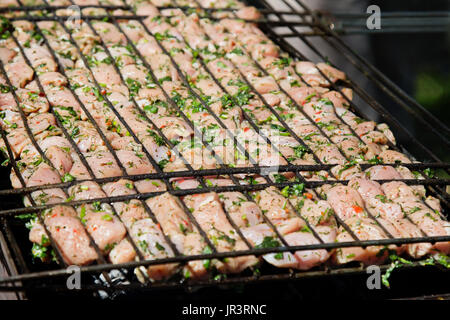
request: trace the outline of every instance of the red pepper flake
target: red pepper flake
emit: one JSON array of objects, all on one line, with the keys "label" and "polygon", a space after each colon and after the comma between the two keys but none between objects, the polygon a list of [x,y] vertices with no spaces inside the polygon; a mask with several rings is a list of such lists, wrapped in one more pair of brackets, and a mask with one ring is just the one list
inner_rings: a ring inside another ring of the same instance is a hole
[{"label": "red pepper flake", "polygon": [[306,198],[311,199],[313,198],[313,195],[310,193],[306,193],[304,194]]},{"label": "red pepper flake", "polygon": [[39,96],[41,97],[45,97],[45,93],[43,92],[39,92]]},{"label": "red pepper flake", "polygon": [[251,129],[247,127],[245,129],[244,127],[244,132],[246,132]]},{"label": "red pepper flake", "polygon": [[353,205],[352,207],[356,213],[360,213],[363,212],[363,208],[361,208],[361,207],[357,205]]}]

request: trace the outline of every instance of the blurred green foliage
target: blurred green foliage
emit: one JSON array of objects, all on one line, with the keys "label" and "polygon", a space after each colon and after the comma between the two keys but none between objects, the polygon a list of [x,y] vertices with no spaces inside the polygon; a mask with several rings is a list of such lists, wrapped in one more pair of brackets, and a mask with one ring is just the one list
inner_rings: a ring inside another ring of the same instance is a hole
[{"label": "blurred green foliage", "polygon": [[420,72],[416,78],[415,89],[415,99],[437,117],[444,123],[449,124],[450,116],[450,75],[443,75],[436,72]]}]

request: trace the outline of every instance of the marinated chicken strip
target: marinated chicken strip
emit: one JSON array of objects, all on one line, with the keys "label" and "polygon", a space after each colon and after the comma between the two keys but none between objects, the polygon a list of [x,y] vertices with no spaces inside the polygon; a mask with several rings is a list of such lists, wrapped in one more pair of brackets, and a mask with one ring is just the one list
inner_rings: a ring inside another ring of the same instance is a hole
[{"label": "marinated chicken strip", "polygon": [[[266,248],[277,247],[281,246],[281,242],[279,241],[275,232],[269,225],[265,223],[261,223],[250,227],[242,228],[241,231],[244,236],[251,244],[257,248]],[[263,255],[264,260],[272,265],[282,268],[296,268],[299,263],[295,256],[290,252],[284,252],[280,253],[271,253]]]},{"label": "marinated chicken strip", "polygon": [[[275,187],[270,187],[256,194],[256,203],[261,207],[262,211],[269,219],[279,232],[285,239],[288,244],[294,246],[299,245],[318,244],[319,240],[315,237],[304,221],[295,215],[295,210],[289,203],[288,199],[283,196]],[[301,251],[296,251],[294,255],[296,262],[294,263],[289,255],[285,253],[277,256],[279,261],[270,260],[275,266],[282,267],[297,268],[303,270],[309,269],[325,261],[331,256],[326,250],[303,250]],[[332,229],[323,232],[323,241],[328,242],[332,242],[333,234]]]},{"label": "marinated chicken strip", "polygon": [[113,248],[125,237],[126,231],[125,227],[110,209],[108,204],[96,205],[83,204],[77,208],[78,216],[83,224],[86,226],[86,229],[90,234],[99,248],[105,253],[107,253]]},{"label": "marinated chicken strip", "polygon": [[[191,178],[176,178],[172,180],[173,185],[175,189],[193,189],[198,188],[200,187],[200,183],[197,179]],[[218,186],[230,186],[234,185],[234,182],[230,179],[211,177],[205,177],[204,180],[206,185],[211,187]]]},{"label": "marinated chicken strip", "polygon": [[330,227],[330,232],[334,232],[333,230],[336,226],[336,221],[334,217],[334,210],[327,201],[323,200],[316,199],[311,192],[305,192],[302,197],[296,196],[292,196],[291,199],[293,205],[300,209],[300,212],[305,219],[316,229],[320,226],[326,226]]},{"label": "marinated chicken strip", "polygon": [[359,218],[363,218],[367,216],[364,210],[364,203],[359,193],[351,187],[347,186],[338,185],[338,186],[333,187],[326,192],[326,197],[327,201],[331,206],[338,217],[344,221],[355,217]]},{"label": "marinated chicken strip", "polygon": [[401,219],[405,216],[400,206],[397,204],[389,200],[384,194],[379,183],[363,178],[354,178],[349,181],[348,186],[358,191],[365,203],[367,209],[373,216],[377,217],[381,217],[388,220],[396,220]]},{"label": "marinated chicken strip", "polygon": [[381,180],[398,179],[402,179],[402,177],[392,166],[388,166],[376,165],[366,170],[365,173],[366,177],[372,180]]},{"label": "marinated chicken strip", "polygon": [[[223,252],[245,250],[249,249],[229,223],[222,208],[219,197],[215,192],[200,194],[186,196],[184,200],[188,208],[192,210],[193,215],[206,233],[219,252]],[[224,270],[219,270],[223,272],[237,273],[260,262],[255,256],[242,256],[244,257],[226,258],[224,262]]]},{"label": "marinated chicken strip", "polygon": [[[108,204],[104,203],[95,202],[91,204],[84,204],[78,207],[77,210],[78,216],[92,237],[99,248],[106,253],[107,253],[125,237],[126,229],[120,220],[116,217]],[[69,188],[69,193],[74,200],[86,200],[106,197],[106,195],[102,189],[96,182],[87,181]]]},{"label": "marinated chicken strip", "polygon": [[[445,236],[450,234],[450,223],[442,218],[441,212],[430,209],[420,198],[416,196],[413,189],[409,186],[402,182],[395,182],[383,183],[382,188],[385,193],[387,198],[401,206],[403,211],[416,226],[426,234],[426,236]],[[437,251],[446,254],[450,251],[450,242],[438,242],[432,246],[432,251]]]},{"label": "marinated chicken strip", "polygon": [[[50,166],[44,162],[42,162],[42,157],[30,165],[29,164],[23,173],[22,171],[22,175],[26,182],[26,186],[30,187],[35,186],[51,184],[56,184],[61,182],[61,179],[57,171]],[[13,187],[19,184],[16,176],[14,171],[11,171]]]},{"label": "marinated chicken strip", "polygon": [[[176,246],[178,251],[186,255],[197,255],[207,252],[206,245],[197,230],[191,223],[188,217],[184,211],[178,199],[168,193],[163,193],[165,194],[148,199],[147,203],[159,222],[164,232]],[[194,278],[200,278],[205,276],[208,271],[207,265],[202,261],[189,261],[184,274],[189,274]]]},{"label": "marinated chicken strip", "polygon": [[32,68],[27,65],[23,57],[19,54],[9,63],[4,67],[8,77],[11,81],[12,85],[18,88],[23,88],[26,84],[29,81],[33,78],[34,72]]},{"label": "marinated chicken strip", "polygon": [[[91,263],[98,258],[96,252],[90,245],[90,241],[81,222],[77,217],[75,210],[66,206],[56,206],[43,213],[44,222],[62,254],[65,262],[70,265],[86,265]],[[43,231],[42,226],[35,224],[30,232],[30,240],[41,245],[49,245],[49,239],[42,233]],[[36,232],[35,228],[40,228],[41,232]]]},{"label": "marinated chicken strip", "polygon": [[[148,217],[142,202],[136,199],[130,199],[129,201],[121,202],[114,202],[113,205],[117,213],[126,227],[129,228],[133,223],[137,221]],[[116,182],[107,183],[103,187],[103,189],[107,195],[107,196],[112,197],[126,195],[131,195],[136,193],[134,189],[134,183],[130,180],[125,179],[121,179]]]},{"label": "marinated chicken strip", "polygon": [[261,209],[263,214],[278,228],[281,234],[287,234],[298,230],[302,227],[303,223],[300,218],[295,215],[295,210],[290,205],[288,199],[282,196],[278,189],[274,187],[270,187],[259,192],[254,193],[254,197],[255,201]]},{"label": "marinated chicken strip", "polygon": [[116,264],[124,263],[132,261],[136,258],[136,252],[131,244],[128,239],[122,239],[118,244],[113,247],[109,253],[109,258],[111,262],[111,263]]},{"label": "marinated chicken strip", "polygon": [[[135,221],[130,228],[130,235],[138,245],[138,247],[145,259],[152,260],[172,257],[175,255],[167,242],[166,242],[162,232],[158,226],[154,224],[152,220],[148,218]],[[174,263],[169,264],[165,264],[150,266],[147,269],[148,276],[152,279],[159,280],[169,277],[176,271],[178,264]]]},{"label": "marinated chicken strip", "polygon": [[162,228],[180,252],[184,252],[184,243],[186,234],[194,231],[194,229],[182,208],[177,198],[165,192],[164,194],[148,199],[147,203],[159,222]]},{"label": "marinated chicken strip", "polygon": [[[124,202],[117,202],[113,204],[121,219],[130,232],[131,239],[135,242],[145,258],[156,259],[174,255],[171,249],[166,242],[159,227],[155,225],[149,218],[141,201],[131,199],[130,201]],[[120,263],[132,261],[136,258],[136,253],[133,247],[127,239],[123,239],[113,248],[109,254],[111,262],[116,263]],[[108,196],[112,196],[135,194],[132,181],[123,179],[116,182],[105,184],[104,188]],[[176,264],[168,264],[160,266],[150,266],[147,271],[150,277],[156,280],[168,277],[175,271]]]},{"label": "marinated chicken strip", "polygon": [[[360,193],[366,205],[366,208],[370,211],[373,216],[377,218],[381,217],[385,222],[384,226],[387,228],[391,227],[391,222],[394,229],[393,234],[399,233],[399,237],[420,237],[421,233],[419,228],[405,218],[406,216],[401,206],[397,203],[389,199],[384,193],[381,186],[377,182],[365,179],[366,178],[355,178],[349,181],[349,185]],[[415,244],[402,245],[406,249],[409,255],[415,258],[419,258],[427,254],[432,246],[428,243],[419,243]]]},{"label": "marinated chicken strip", "polygon": [[256,203],[247,200],[243,194],[239,192],[225,192],[219,194],[219,198],[225,209],[228,213],[233,221],[236,225],[241,228],[246,227],[250,227],[259,224],[263,222],[262,213],[260,209]]},{"label": "marinated chicken strip", "polygon": [[[336,250],[335,259],[338,264],[344,264],[353,261],[358,261],[364,263],[365,265],[378,264],[382,263],[387,258],[387,253],[384,246],[370,246],[364,249],[360,247],[354,247],[340,248]],[[355,217],[345,220],[346,223],[355,234],[359,240],[374,240],[387,239],[388,237],[374,220],[366,218]],[[342,227],[340,227],[337,237],[337,242],[349,242],[354,241],[353,237]]]},{"label": "marinated chicken strip", "polygon": [[144,180],[140,180],[135,182],[136,189],[141,193],[158,192],[166,191],[166,185],[161,180],[157,180],[145,179]]},{"label": "marinated chicken strip", "polygon": [[[31,193],[31,196],[36,204],[39,205],[56,204],[65,202],[67,200],[67,196],[66,195],[62,189],[50,188],[52,189],[47,189],[40,191],[36,191]],[[29,207],[33,206],[27,196],[24,200],[24,206]]]},{"label": "marinated chicken strip", "polygon": [[68,192],[71,198],[75,200],[88,200],[93,199],[102,198],[106,197],[106,195],[102,189],[96,182],[90,181],[86,181],[81,183],[80,183],[73,186],[68,189]]}]

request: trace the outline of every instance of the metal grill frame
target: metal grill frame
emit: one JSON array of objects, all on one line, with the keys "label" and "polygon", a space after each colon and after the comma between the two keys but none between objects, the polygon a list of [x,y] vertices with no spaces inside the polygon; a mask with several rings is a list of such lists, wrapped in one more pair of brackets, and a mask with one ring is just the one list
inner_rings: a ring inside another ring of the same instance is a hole
[{"label": "metal grill frame", "polygon": [[[134,181],[148,178],[164,180],[168,193],[178,196],[208,192],[240,191],[244,193],[247,199],[252,199],[248,192],[260,190],[272,186],[280,188],[302,183],[308,188],[333,183],[347,184],[349,180],[317,181],[307,181],[300,175],[299,171],[311,171],[326,170],[332,175],[330,170],[334,165],[323,164],[302,139],[293,132],[276,110],[271,107],[240,72],[241,77],[291,135],[314,156],[318,165],[296,165],[290,164],[274,168],[257,166],[253,160],[253,166],[244,168],[228,168],[215,156],[221,168],[195,171],[184,158],[187,171],[163,172],[148,152],[143,150],[157,172],[143,175],[128,175],[109,142],[89,112],[72,89],[68,87],[112,154],[123,172],[121,176],[109,178],[96,178],[81,152],[57,117],[56,122],[91,175],[90,179],[27,188],[2,127],[0,133],[5,143],[12,167],[15,171],[23,187],[18,189],[0,190],[0,198],[12,195],[25,195],[34,207],[23,207],[12,209],[0,210],[0,217],[6,237],[0,237],[0,242],[6,249],[3,253],[9,262],[17,262],[18,268],[14,265],[9,267],[10,277],[0,279],[0,291],[25,291],[34,285],[33,289],[53,290],[62,288],[45,285],[42,279],[64,277],[69,273],[65,268],[39,272],[30,272],[15,235],[11,231],[8,220],[19,214],[40,212],[58,204],[37,206],[30,195],[33,191],[54,188],[66,190],[71,186],[86,181],[93,181],[100,184],[125,178]],[[175,257],[145,261],[127,231],[127,236],[139,257],[139,261],[113,265],[108,264],[88,232],[92,245],[96,250],[99,258],[96,265],[80,267],[82,272],[103,275],[106,283],[87,286],[86,290],[132,290],[138,288],[156,289],[185,286],[202,286],[222,284],[244,283],[271,280],[296,279],[313,276],[364,272],[362,266],[354,267],[323,265],[313,270],[301,272],[290,270],[276,274],[237,275],[226,279],[198,281],[185,281],[171,280],[155,283],[146,278],[146,285],[135,281],[126,285],[115,285],[107,271],[118,270],[127,278],[125,270],[130,271],[137,267],[176,262],[182,263],[194,260],[213,259],[280,252],[292,252],[304,250],[323,249],[331,250],[336,248],[428,242],[450,241],[450,236],[429,237],[422,231],[423,236],[414,238],[394,238],[383,228],[389,239],[361,241],[344,222],[335,216],[338,222],[353,236],[354,242],[325,243],[314,233],[320,243],[312,245],[289,246],[269,220],[263,215],[267,223],[271,226],[284,246],[276,248],[257,249],[252,247],[226,213],[228,219],[249,250],[226,252],[218,252],[184,204],[184,211],[214,253],[191,256],[182,256],[166,235],[166,240],[174,251]],[[324,56],[307,39],[311,36],[319,36],[347,58],[349,62],[362,72],[378,87],[387,94],[401,107],[424,124],[448,148],[450,144],[448,137],[450,130],[441,122],[394,84],[366,60],[357,54],[312,11],[299,0],[281,0],[288,10],[274,10],[266,0],[261,0],[263,19],[245,21],[258,23],[272,40],[292,56],[304,60],[309,60],[285,40],[293,37],[300,38],[308,47],[325,60]],[[429,178],[423,170],[427,168],[442,169],[448,174],[450,165],[441,161],[437,156],[409,132],[361,87],[349,80],[347,85],[371,107],[380,114],[385,122],[403,134],[433,162],[426,163],[407,163],[385,164],[395,166],[399,165],[418,170],[422,175],[421,179],[397,179],[409,185],[425,185],[428,193],[440,199],[445,213],[449,211],[448,201],[449,195],[444,188],[450,184],[450,180]],[[31,7],[20,6],[16,8],[0,9],[0,13],[7,11],[21,12],[25,15],[10,19],[31,21],[58,65],[58,71],[66,77],[64,70],[48,42],[45,34],[41,32],[36,22],[44,20],[56,21],[62,26],[92,75],[92,71],[83,54],[64,23],[64,16],[56,16],[56,10],[64,7],[35,6]],[[143,16],[132,15],[114,16],[108,10],[106,16],[80,16],[95,34],[91,21],[107,19],[123,34],[143,64],[150,72],[154,81],[163,92],[167,100],[180,114],[183,119],[196,131],[192,123],[158,82],[151,68],[121,28],[118,21],[126,19],[139,21],[149,35],[153,36],[164,53],[169,54],[161,43],[142,22]],[[254,185],[242,185],[233,175],[243,173],[260,173],[262,169],[296,173],[298,182],[273,182],[268,176],[264,177],[267,183]],[[144,200],[164,192],[139,193],[135,188],[137,194],[66,202],[70,206],[96,202],[110,203],[136,199],[142,202],[150,218],[157,224],[157,219]],[[193,176],[198,180],[202,188],[175,190],[168,179]],[[222,11],[232,12],[237,17],[233,9],[202,8],[197,1],[198,7],[163,7],[158,9],[180,9],[184,12],[194,11],[206,13],[201,17],[214,19],[213,14]],[[173,58],[169,55],[171,61],[187,88],[223,128],[227,130],[223,123],[192,88]],[[230,176],[235,186],[211,187],[205,184],[204,176]],[[169,147],[174,147],[172,143],[138,106],[132,96],[132,101],[136,109],[154,128]],[[32,134],[22,110],[18,108],[28,134],[42,158],[51,165]],[[136,142],[140,141],[104,94],[104,100],[126,128]],[[61,266],[67,267],[50,233],[46,231]],[[333,84],[332,88],[342,94],[358,115],[364,112],[343,94],[339,87]],[[269,140],[261,133],[257,124],[242,109],[245,119],[270,144]],[[200,57],[201,65],[226,94],[227,92]],[[131,10],[127,5],[121,6],[85,6],[89,8],[119,9]],[[278,26],[289,28],[293,33],[282,35],[271,29]],[[298,110],[316,126],[324,137],[329,138],[317,124],[295,103]],[[32,16],[31,12],[39,10],[53,12],[53,16]],[[28,65],[32,66],[19,42],[12,36]],[[10,87],[13,88],[1,61],[0,71]],[[405,152],[407,148],[390,144],[391,149]],[[312,31],[300,32],[295,27],[308,27]],[[300,21],[287,21],[286,16],[302,19]],[[122,81],[126,85],[118,67],[113,64]],[[246,149],[237,146],[251,161]],[[101,43],[110,59],[111,55],[105,44]],[[40,91],[44,92],[42,85],[36,76]],[[92,77],[97,89],[101,89],[99,83]],[[15,92],[11,90],[18,106],[19,102]],[[363,170],[372,164],[360,164]],[[267,72],[254,60],[263,73]],[[212,150],[206,142],[202,141],[207,149]],[[381,183],[393,180],[375,180]],[[325,79],[330,80],[326,75],[320,72]],[[297,211],[298,216],[308,223]],[[120,218],[111,205],[114,214]],[[283,93],[292,99],[282,88]],[[347,123],[338,116],[343,124]]]}]

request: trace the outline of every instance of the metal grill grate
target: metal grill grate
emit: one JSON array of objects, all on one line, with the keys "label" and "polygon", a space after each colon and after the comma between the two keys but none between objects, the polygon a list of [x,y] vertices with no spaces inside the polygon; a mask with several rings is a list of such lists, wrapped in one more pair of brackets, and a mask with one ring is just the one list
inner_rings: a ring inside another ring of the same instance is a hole
[{"label": "metal grill grate", "polygon": [[[325,170],[332,176],[331,168],[336,165],[324,164],[295,132],[288,125],[279,112],[272,107],[239,70],[242,79],[257,96],[264,102],[265,106],[291,136],[312,154],[317,165],[296,165],[289,163],[275,168],[258,166],[243,146],[237,143],[237,147],[251,162],[253,166],[230,168],[216,155],[207,141],[202,141],[205,148],[211,151],[220,166],[216,169],[194,170],[188,161],[182,157],[187,170],[171,172],[164,172],[144,147],[143,151],[155,169],[156,173],[129,175],[107,138],[90,113],[72,88],[68,87],[121,169],[122,176],[107,178],[97,178],[82,153],[53,110],[57,124],[88,171],[90,179],[41,186],[27,187],[16,162],[6,134],[2,128],[1,133],[12,166],[23,188],[0,190],[0,197],[23,196],[28,198],[33,207],[17,207],[0,210],[6,239],[0,238],[1,243],[12,250],[10,259],[17,263],[19,271],[9,270],[11,276],[0,279],[0,289],[19,291],[29,289],[62,289],[47,284],[41,280],[68,275],[65,268],[37,271],[23,254],[19,244],[20,240],[10,226],[13,217],[21,214],[38,212],[55,206],[55,204],[37,205],[30,195],[33,191],[57,188],[67,191],[70,186],[86,181],[94,181],[100,184],[125,178],[134,181],[145,179],[160,179],[164,182],[170,194],[178,196],[209,192],[241,191],[249,201],[253,199],[249,192],[265,189],[270,186],[281,188],[303,183],[306,188],[312,188],[331,183],[328,181],[310,181],[301,176],[300,172]],[[393,102],[411,114],[448,150],[449,144],[449,129],[388,79],[374,67],[345,44],[318,16],[299,1],[282,0],[287,10],[276,10],[266,1],[262,0],[260,11],[266,16],[261,20],[245,20],[258,23],[270,38],[293,57],[303,60],[308,60],[304,55],[293,47],[287,40],[293,37],[300,39],[322,59],[326,59],[308,39],[312,36],[322,38],[391,98]],[[428,237],[422,229],[422,237],[406,238],[395,238],[385,229],[388,239],[363,241],[336,215],[335,219],[354,237],[352,242],[326,243],[313,231],[319,243],[311,245],[290,246],[266,216],[262,216],[284,245],[277,248],[253,248],[226,212],[227,217],[237,233],[250,249],[230,252],[219,252],[182,201],[184,211],[211,249],[213,253],[190,256],[184,256],[178,252],[175,245],[165,236],[175,254],[175,257],[153,260],[145,260],[133,239],[126,233],[139,257],[138,261],[114,265],[107,262],[91,237],[90,241],[99,256],[97,264],[80,268],[84,273],[101,274],[106,283],[84,285],[85,290],[129,290],[143,287],[129,271],[137,267],[177,262],[182,263],[195,260],[222,258],[317,249],[329,250],[348,247],[450,241],[450,236]],[[412,151],[428,162],[424,163],[405,163],[385,164],[395,166],[401,165],[420,172],[420,179],[398,179],[409,185],[425,185],[428,193],[442,200],[444,214],[448,211],[448,194],[445,189],[450,180],[428,177],[423,170],[428,168],[441,170],[448,174],[450,165],[443,162],[362,88],[349,79],[347,84],[369,106],[379,113],[384,121],[390,125],[399,135],[407,138],[406,146],[389,144],[392,150]],[[93,33],[92,21],[105,20],[113,24],[124,36],[127,43],[150,73],[153,81],[163,92],[166,99],[170,104],[190,126],[196,135],[200,133],[189,118],[159,82],[152,69],[119,24],[123,20],[136,20],[156,42],[162,51],[170,57],[170,61],[190,93],[234,140],[233,134],[213,111],[204,99],[193,89],[186,76],[161,42],[141,21],[147,17],[126,13],[114,16],[113,10],[134,10],[130,6],[85,6],[106,9],[106,16],[81,16]],[[228,284],[271,280],[292,279],[313,276],[363,272],[361,266],[354,267],[323,265],[311,271],[300,272],[292,270],[272,270],[262,273],[236,275],[226,278],[196,281],[174,279],[153,283],[144,275],[148,289],[185,286]],[[9,12],[11,20],[26,20],[32,22],[35,29],[42,37],[44,44],[58,65],[58,71],[66,78],[65,68],[61,65],[45,34],[38,26],[37,21],[56,21],[63,29],[92,75],[92,71],[85,56],[65,24],[67,17],[57,15],[56,11],[65,7],[43,5],[30,7],[2,8],[0,13]],[[140,200],[150,218],[157,224],[157,219],[144,200],[164,192],[141,193],[133,186],[136,194],[65,202],[72,206],[97,202],[110,204],[133,199]],[[259,184],[241,184],[235,175],[268,172],[272,170],[279,172],[295,172],[296,181],[274,182],[269,175],[263,176],[266,182]],[[202,19],[218,19],[214,14],[228,12],[237,18],[234,8],[219,9],[203,8],[198,3],[197,7],[174,6],[162,7],[157,9],[180,9],[186,12],[197,12]],[[169,178],[195,177],[202,188],[176,190]],[[170,148],[174,149],[174,145],[153,122],[131,96],[135,110],[147,121]],[[141,144],[139,139],[106,95],[102,95],[109,108],[126,128],[135,142]],[[231,186],[208,186],[204,178],[209,176],[228,176],[235,185]],[[51,164],[34,137],[22,109],[18,108],[26,130],[32,142],[44,161]],[[241,107],[245,119],[268,143],[272,144],[246,110]],[[109,270],[119,270],[130,283],[126,284],[116,284],[109,274]],[[67,267],[57,246],[49,231],[45,230],[61,267]],[[202,67],[221,89],[224,94],[228,93],[211,71],[203,59],[198,57]],[[297,108],[319,131],[332,144],[329,136],[295,103]],[[24,52],[23,45],[12,35],[15,42],[30,68],[31,64]],[[1,62],[0,70],[9,87],[14,88]],[[359,114],[364,114],[364,110],[347,98],[351,107]],[[322,76],[330,82],[332,89],[343,93],[322,71]],[[280,33],[275,27],[289,28],[290,33]],[[102,41],[101,45],[111,60],[111,53]],[[121,78],[122,84],[127,85],[117,66],[113,64]],[[44,92],[40,79],[36,77],[40,92]],[[362,170],[369,168],[372,164],[359,164]],[[257,61],[253,60],[262,73],[267,74]],[[97,89],[101,92],[102,86],[93,78]],[[348,180],[336,180],[331,182],[347,184]],[[297,210],[295,214],[311,226]],[[18,106],[19,100],[15,92],[11,90]],[[280,88],[282,92],[294,101],[284,89]],[[393,180],[376,180],[381,183]],[[112,205],[115,216],[120,218]],[[350,128],[363,144],[361,138]],[[299,27],[308,29],[299,32]],[[347,123],[339,116],[342,123]],[[38,216],[43,226],[42,217]]]}]

